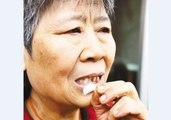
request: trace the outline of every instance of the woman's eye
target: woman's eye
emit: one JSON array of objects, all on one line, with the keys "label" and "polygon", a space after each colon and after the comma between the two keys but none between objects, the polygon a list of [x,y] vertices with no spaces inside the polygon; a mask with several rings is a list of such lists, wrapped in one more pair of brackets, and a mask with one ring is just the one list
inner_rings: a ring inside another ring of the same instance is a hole
[{"label": "woman's eye", "polygon": [[81,28],[79,27],[72,29],[65,32],[66,33],[81,33]]},{"label": "woman's eye", "polygon": [[98,29],[98,32],[109,33],[110,33],[110,29],[106,27],[102,27],[99,31]]}]

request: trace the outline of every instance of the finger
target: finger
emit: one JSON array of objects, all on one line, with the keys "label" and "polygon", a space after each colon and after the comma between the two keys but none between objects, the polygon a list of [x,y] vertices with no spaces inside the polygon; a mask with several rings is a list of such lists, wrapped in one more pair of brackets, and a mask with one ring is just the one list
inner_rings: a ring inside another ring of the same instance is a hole
[{"label": "finger", "polygon": [[119,81],[117,82],[113,82],[107,83],[105,84],[105,88],[102,90],[97,89],[97,91],[101,94],[103,95],[99,97],[101,98],[99,98],[101,103],[104,104],[105,104],[111,101],[116,101],[120,98],[124,96],[128,96],[136,100],[139,100],[138,93],[137,93],[135,88],[133,84],[129,82],[123,82]]},{"label": "finger", "polygon": [[113,115],[114,118],[123,118],[130,117],[138,119],[144,119],[145,117],[145,115],[143,115],[143,110],[144,112],[145,108],[142,108],[141,104],[138,102],[127,96],[122,97],[119,101],[118,99],[118,102],[111,108],[110,113],[111,117]]},{"label": "finger", "polygon": [[93,106],[101,104],[99,100],[99,98],[101,95],[95,90],[94,90],[91,101],[92,105],[95,105]]},{"label": "finger", "polygon": [[91,105],[92,105],[96,113],[97,118],[98,118],[105,115],[107,116],[106,110],[107,112],[109,110],[109,106],[108,108],[105,104],[101,104],[99,100],[99,99],[101,95],[102,94],[100,94],[95,90],[93,93],[91,101]]}]

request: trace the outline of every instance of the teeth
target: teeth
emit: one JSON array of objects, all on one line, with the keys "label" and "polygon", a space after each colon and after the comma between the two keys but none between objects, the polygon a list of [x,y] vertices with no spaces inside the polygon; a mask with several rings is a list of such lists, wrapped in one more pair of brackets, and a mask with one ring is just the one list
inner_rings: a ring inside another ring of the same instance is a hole
[{"label": "teeth", "polygon": [[95,80],[96,84],[97,82],[98,77],[94,77],[96,78]]},{"label": "teeth", "polygon": [[80,85],[81,84],[83,83],[83,79],[81,79],[77,81]]},{"label": "teeth", "polygon": [[100,81],[100,77],[96,76],[98,77],[94,77],[90,78],[93,83],[98,83]]},{"label": "teeth", "polygon": [[98,77],[96,77],[96,84],[98,81]]},{"label": "teeth", "polygon": [[92,81],[91,80],[87,78],[84,80],[84,84],[86,84],[90,82],[88,81]]},{"label": "teeth", "polygon": [[89,83],[98,83],[100,81],[100,77],[99,76],[95,76],[95,77],[84,78],[77,81],[79,84],[84,84],[85,85]]},{"label": "teeth", "polygon": [[98,81],[96,82],[99,82],[100,78],[98,76],[96,80]]},{"label": "teeth", "polygon": [[95,83],[96,83],[96,77],[93,77],[92,82]]}]

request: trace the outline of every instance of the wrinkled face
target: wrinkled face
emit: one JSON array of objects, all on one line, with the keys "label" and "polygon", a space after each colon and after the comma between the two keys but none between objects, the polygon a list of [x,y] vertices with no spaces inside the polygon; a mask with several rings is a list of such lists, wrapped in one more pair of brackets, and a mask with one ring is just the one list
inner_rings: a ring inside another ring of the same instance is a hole
[{"label": "wrinkled face", "polygon": [[84,95],[82,91],[84,86],[90,82],[94,82],[96,84],[100,84],[105,83],[114,59],[115,53],[115,45],[114,40],[111,33],[111,25],[108,16],[103,7],[99,8],[95,3],[91,10],[89,9],[87,4],[85,3],[76,7],[73,2],[67,2],[67,4],[60,6],[59,5],[56,9],[53,5],[53,10],[51,9],[44,14],[39,23],[33,37],[32,50],[32,58],[25,50],[25,64],[29,79],[32,86],[32,90],[36,91],[36,93],[46,99],[46,98],[60,104],[68,105],[72,105],[82,107],[89,105],[92,94]]}]

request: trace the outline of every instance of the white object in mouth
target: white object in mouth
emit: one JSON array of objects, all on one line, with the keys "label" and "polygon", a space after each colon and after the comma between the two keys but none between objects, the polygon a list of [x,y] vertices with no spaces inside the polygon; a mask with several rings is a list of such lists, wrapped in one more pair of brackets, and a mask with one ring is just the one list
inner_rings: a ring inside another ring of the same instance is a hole
[{"label": "white object in mouth", "polygon": [[91,82],[92,83],[88,83],[85,87],[84,85],[83,92],[83,94],[86,95],[95,90],[96,88],[96,84],[95,84]]}]

